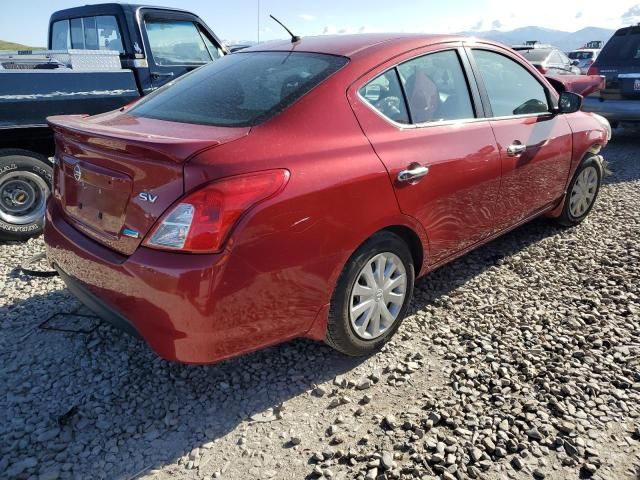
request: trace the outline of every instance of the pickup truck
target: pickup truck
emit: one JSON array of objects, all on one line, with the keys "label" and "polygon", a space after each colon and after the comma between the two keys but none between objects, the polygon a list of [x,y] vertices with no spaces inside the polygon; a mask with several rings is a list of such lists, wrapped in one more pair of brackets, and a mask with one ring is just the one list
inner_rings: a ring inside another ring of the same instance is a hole
[{"label": "pickup truck", "polygon": [[48,51],[0,51],[0,240],[22,240],[39,234],[43,229],[45,204],[50,190],[54,149],[53,136],[46,123],[46,117],[63,114],[97,114],[119,108],[205,63],[214,61],[227,53],[225,46],[207,25],[195,14],[177,9],[110,3],[61,10],[51,15],[48,34]]}]

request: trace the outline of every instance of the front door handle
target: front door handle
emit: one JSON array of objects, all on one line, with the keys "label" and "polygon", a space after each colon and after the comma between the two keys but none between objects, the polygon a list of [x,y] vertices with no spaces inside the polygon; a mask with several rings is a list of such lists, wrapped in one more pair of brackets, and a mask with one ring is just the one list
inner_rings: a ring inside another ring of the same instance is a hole
[{"label": "front door handle", "polygon": [[156,79],[164,77],[174,77],[174,73],[172,72],[151,72],[150,74],[153,79]]},{"label": "front door handle", "polygon": [[508,146],[506,150],[508,156],[514,157],[520,155],[526,151],[526,145],[521,144],[521,143],[517,141],[510,145]]},{"label": "front door handle", "polygon": [[412,163],[408,169],[400,171],[397,176],[397,180],[400,182],[405,182],[412,183],[416,182],[429,173],[429,167],[421,165],[417,163]]}]

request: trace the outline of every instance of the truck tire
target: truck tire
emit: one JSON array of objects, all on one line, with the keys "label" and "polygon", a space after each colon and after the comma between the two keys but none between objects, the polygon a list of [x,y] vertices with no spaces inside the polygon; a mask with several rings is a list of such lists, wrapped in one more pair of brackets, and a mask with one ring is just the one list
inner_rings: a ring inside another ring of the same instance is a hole
[{"label": "truck tire", "polygon": [[18,149],[0,149],[0,240],[7,241],[21,241],[41,234],[43,230],[46,201],[51,190],[53,169],[45,156],[34,152]]}]

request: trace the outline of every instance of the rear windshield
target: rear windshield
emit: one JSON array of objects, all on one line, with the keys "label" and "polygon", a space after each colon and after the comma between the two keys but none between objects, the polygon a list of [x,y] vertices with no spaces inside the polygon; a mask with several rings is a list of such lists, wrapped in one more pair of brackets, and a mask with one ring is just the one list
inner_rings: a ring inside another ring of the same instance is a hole
[{"label": "rear windshield", "polygon": [[528,60],[531,62],[543,62],[548,57],[551,51],[550,49],[524,49],[516,48],[516,50]]},{"label": "rear windshield", "polygon": [[162,88],[140,101],[129,113],[136,116],[186,123],[234,127],[258,125],[288,107],[349,61],[344,57],[316,53],[280,52],[239,52],[225,57],[213,63],[206,65],[179,79],[167,88]]},{"label": "rear windshield", "polygon": [[631,27],[617,32],[607,43],[598,58],[598,64],[606,66],[607,65],[624,66],[629,65],[636,66],[640,66],[640,27]]},{"label": "rear windshield", "polygon": [[575,52],[570,52],[568,55],[570,59],[575,60],[587,60],[592,58],[594,54],[593,52],[585,51],[573,51]]}]

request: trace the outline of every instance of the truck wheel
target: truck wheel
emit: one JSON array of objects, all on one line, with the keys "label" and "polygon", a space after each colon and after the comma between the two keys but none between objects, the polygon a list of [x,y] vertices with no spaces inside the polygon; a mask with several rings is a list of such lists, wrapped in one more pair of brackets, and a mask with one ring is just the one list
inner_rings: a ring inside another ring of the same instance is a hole
[{"label": "truck wheel", "polygon": [[0,240],[24,240],[42,234],[46,204],[51,189],[52,177],[52,168],[45,156],[26,150],[6,149],[0,151]]}]

